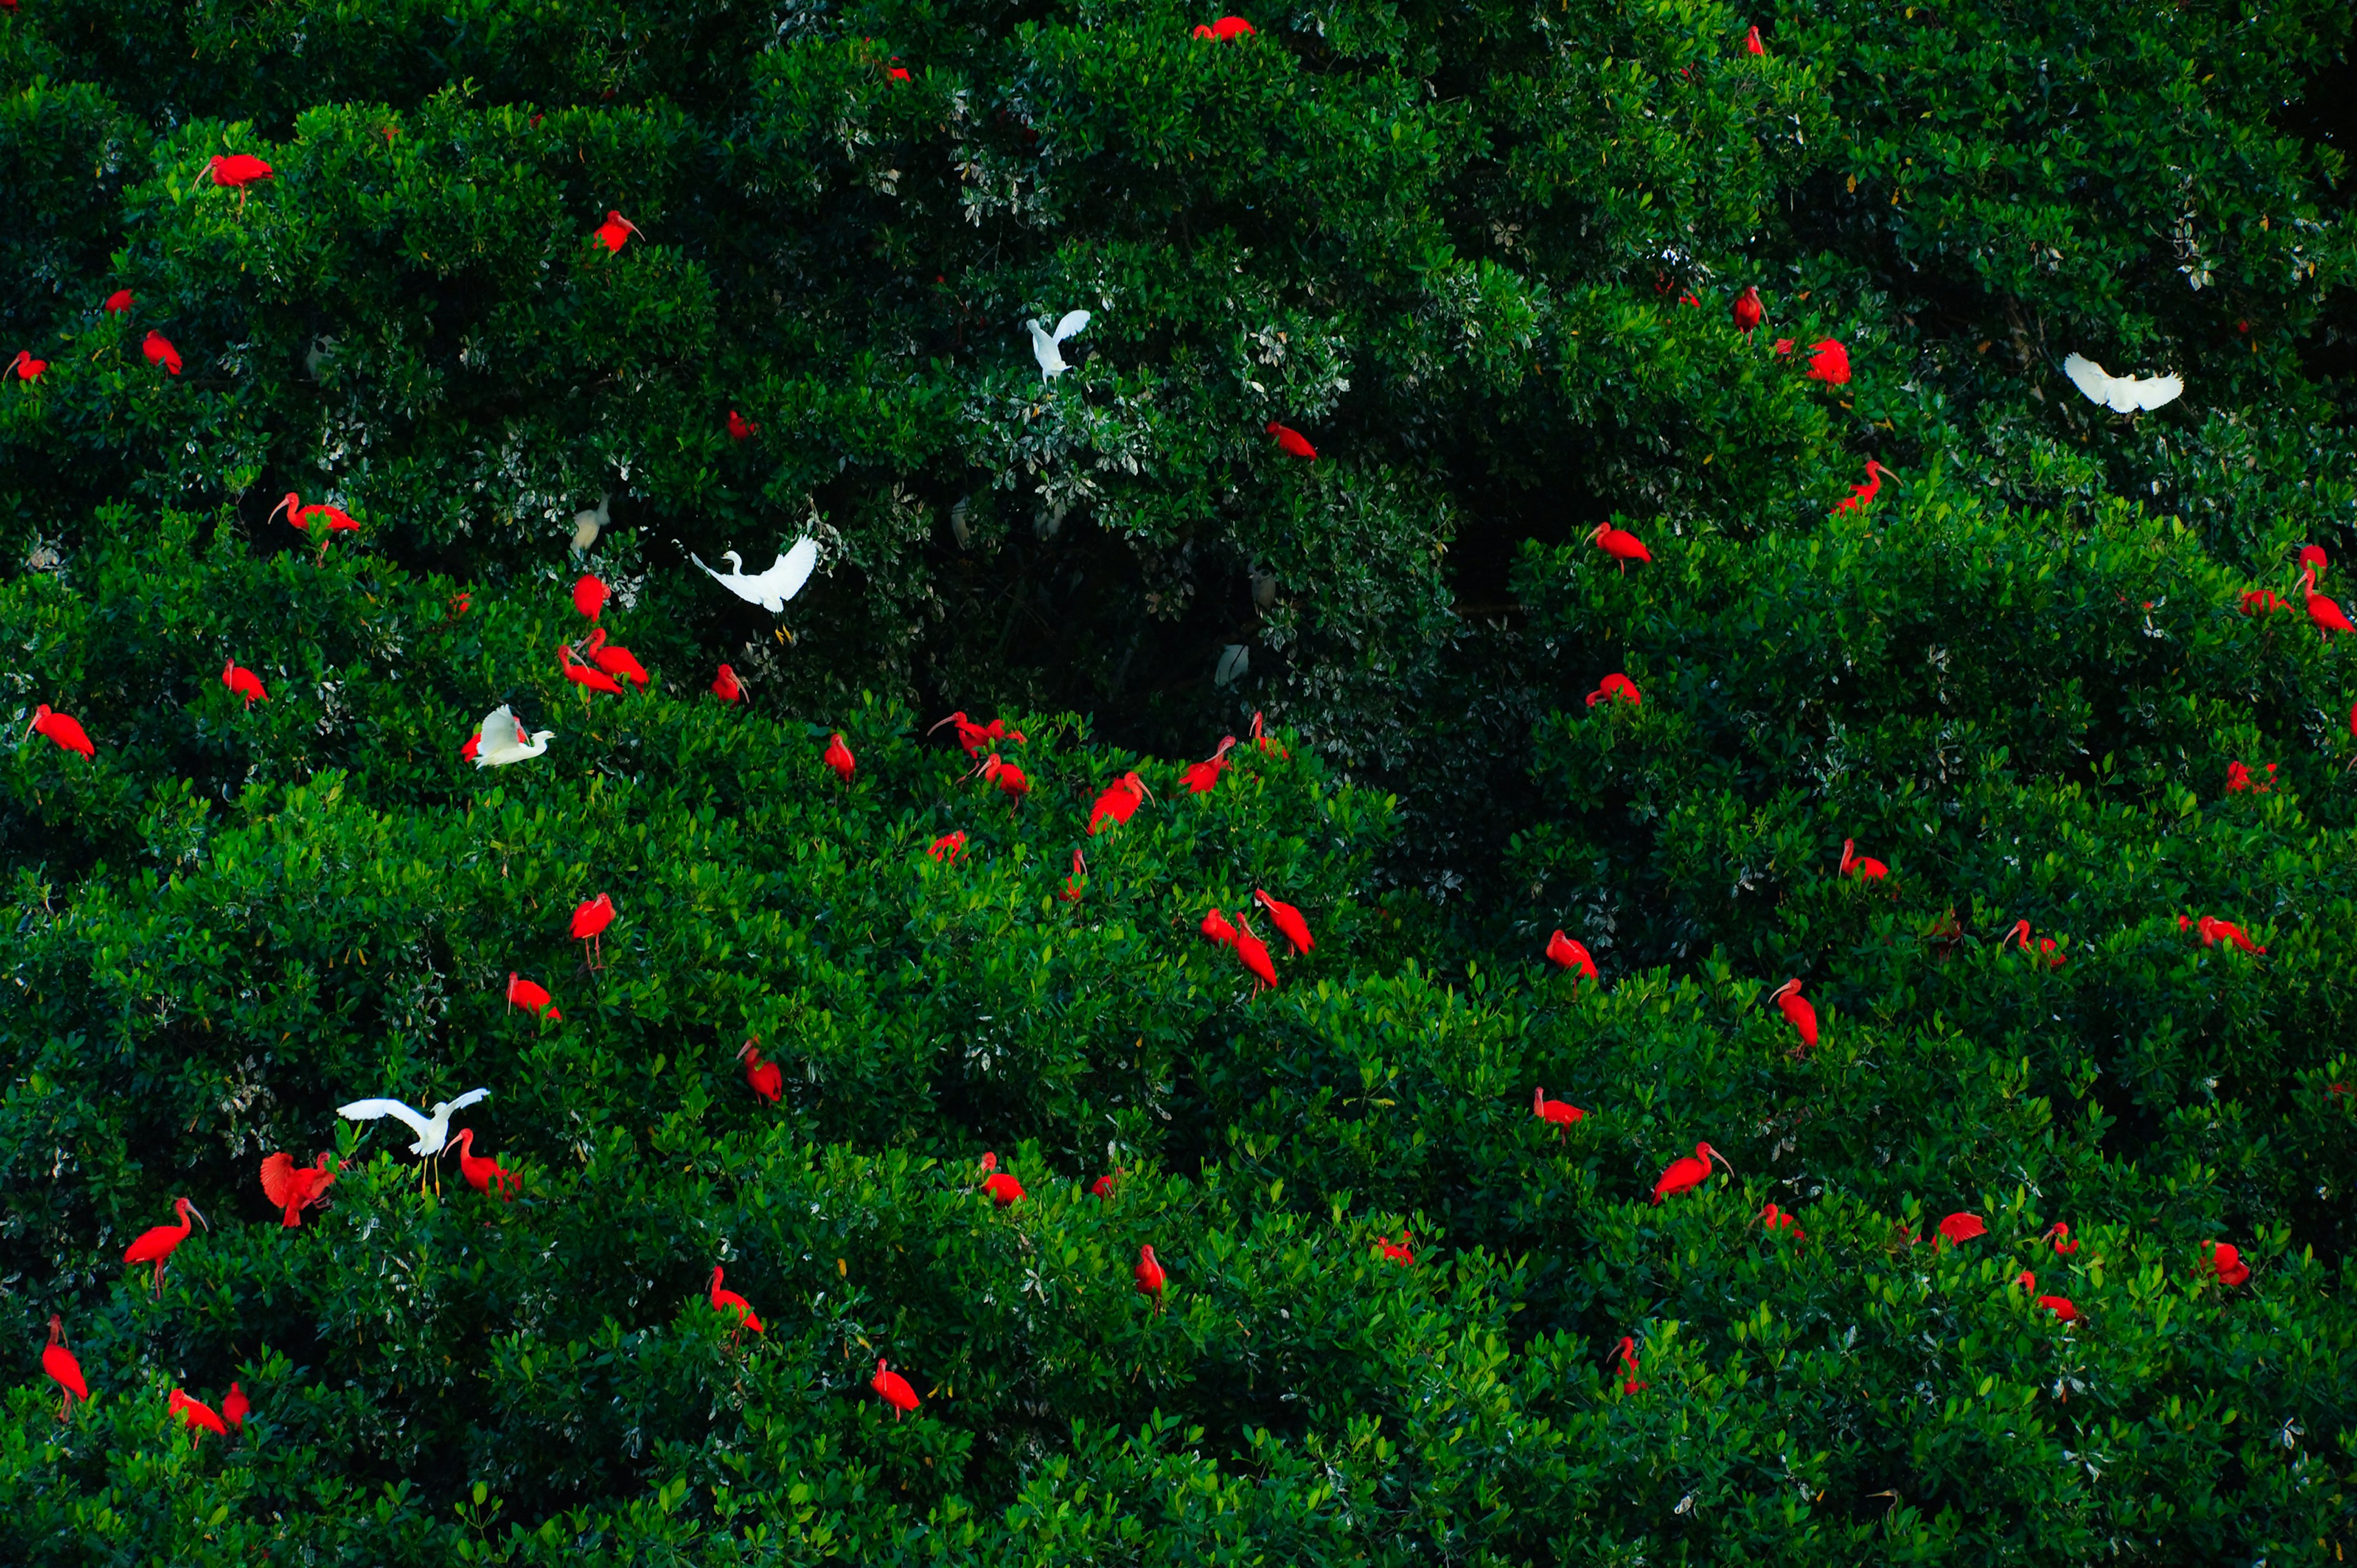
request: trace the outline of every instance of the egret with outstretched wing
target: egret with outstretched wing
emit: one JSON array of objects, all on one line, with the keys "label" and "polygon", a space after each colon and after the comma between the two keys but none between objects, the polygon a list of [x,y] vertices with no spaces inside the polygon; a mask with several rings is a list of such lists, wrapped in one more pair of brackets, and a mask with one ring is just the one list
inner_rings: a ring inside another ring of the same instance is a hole
[{"label": "egret with outstretched wing", "polygon": [[534,732],[528,737],[509,706],[502,704],[485,716],[480,726],[473,759],[478,768],[511,765],[543,755],[554,735],[553,731]]},{"label": "egret with outstretched wing", "polygon": [[[488,1090],[480,1087],[452,1101],[436,1102],[430,1117],[396,1100],[386,1098],[363,1099],[338,1107],[339,1115],[351,1120],[375,1120],[389,1116],[398,1118],[419,1135],[409,1150],[429,1164],[447,1146],[449,1114],[488,1098]],[[421,1184],[427,1165],[421,1163]]]},{"label": "egret with outstretched wing", "polygon": [[1089,325],[1092,317],[1088,310],[1073,310],[1060,318],[1051,332],[1036,317],[1024,323],[1030,336],[1035,355],[1045,379],[1052,381],[1071,368],[1060,354],[1060,342],[1079,334]]},{"label": "egret with outstretched wing", "polygon": [[788,550],[780,553],[770,568],[754,576],[743,574],[741,559],[735,551],[725,552],[722,558],[731,564],[731,573],[724,575],[713,569],[691,553],[693,562],[737,596],[775,613],[780,613],[786,603],[797,596],[813,572],[819,555],[816,540],[805,534]]},{"label": "egret with outstretched wing", "polygon": [[2176,400],[2183,392],[2182,381],[2174,375],[2154,378],[2114,377],[2105,372],[2102,366],[2074,352],[2063,363],[2064,373],[2089,400],[2121,413],[2152,410]]}]

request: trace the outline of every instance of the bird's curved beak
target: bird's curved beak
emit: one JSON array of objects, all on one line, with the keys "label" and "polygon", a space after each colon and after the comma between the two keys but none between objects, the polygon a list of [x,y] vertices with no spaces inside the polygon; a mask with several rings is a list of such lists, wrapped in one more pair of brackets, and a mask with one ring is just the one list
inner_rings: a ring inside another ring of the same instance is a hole
[{"label": "bird's curved beak", "polygon": [[1735,1175],[1731,1164],[1714,1146],[1709,1152],[1711,1158],[1727,1170],[1731,1178]]},{"label": "bird's curved beak", "polygon": [[210,1223],[201,1213],[194,1205],[190,1203],[188,1212],[210,1230]]}]

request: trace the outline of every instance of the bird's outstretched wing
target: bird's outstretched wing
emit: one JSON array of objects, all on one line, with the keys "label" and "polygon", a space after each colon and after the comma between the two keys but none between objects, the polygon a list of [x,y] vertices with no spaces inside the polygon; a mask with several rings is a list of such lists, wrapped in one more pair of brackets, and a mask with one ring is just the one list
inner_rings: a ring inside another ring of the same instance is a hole
[{"label": "bird's outstretched wing", "polygon": [[1059,343],[1080,333],[1089,325],[1092,316],[1087,309],[1071,311],[1059,320],[1052,333],[1053,341]]},{"label": "bird's outstretched wing", "polygon": [[298,1196],[293,1176],[294,1164],[291,1156],[281,1151],[266,1156],[261,1165],[260,1178],[266,1197],[273,1205],[283,1209],[297,1201]]},{"label": "bird's outstretched wing", "polygon": [[377,1098],[361,1100],[338,1107],[338,1115],[353,1120],[374,1120],[388,1116],[396,1117],[413,1129],[422,1139],[429,1134],[430,1120],[406,1104],[396,1100]]},{"label": "bird's outstretched wing", "polygon": [[2065,359],[2062,368],[2067,378],[2091,401],[2105,406],[2110,406],[2112,378],[2096,363],[2074,352]]},{"label": "bird's outstretched wing", "polygon": [[2176,375],[2145,379],[2111,376],[2098,364],[2074,352],[2066,359],[2062,367],[2067,377],[2091,401],[2119,413],[2135,413],[2159,407],[2176,400],[2183,392],[2183,381]]},{"label": "bird's outstretched wing", "polygon": [[489,1092],[487,1088],[477,1088],[447,1103],[450,1112],[455,1112],[464,1109],[487,1098]]},{"label": "bird's outstretched wing", "polygon": [[813,572],[819,554],[818,544],[814,538],[805,535],[782,554],[771,571],[776,574],[781,567],[783,575],[778,596],[780,601],[790,601],[801,591]]},{"label": "bird's outstretched wing", "polygon": [[2127,380],[2115,383],[2115,391],[2125,391],[2136,409],[2147,411],[2167,404],[2181,395],[2184,387],[2180,378],[2171,375],[2140,380]]}]

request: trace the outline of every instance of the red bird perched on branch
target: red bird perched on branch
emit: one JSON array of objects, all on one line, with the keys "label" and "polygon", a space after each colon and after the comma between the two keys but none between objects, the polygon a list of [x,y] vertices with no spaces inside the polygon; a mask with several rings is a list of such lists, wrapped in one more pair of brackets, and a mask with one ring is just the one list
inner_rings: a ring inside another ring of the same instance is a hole
[{"label": "red bird perched on branch", "polygon": [[337,1177],[328,1167],[331,1155],[324,1152],[317,1155],[315,1167],[298,1166],[290,1155],[280,1151],[265,1157],[260,1166],[260,1183],[269,1202],[283,1211],[282,1228],[299,1228],[302,1209],[324,1203],[326,1192]]},{"label": "red bird perched on branch", "polygon": [[150,1263],[154,1264],[154,1294],[160,1297],[160,1278],[167,1262],[178,1247],[192,1232],[191,1217],[210,1229],[209,1223],[186,1197],[175,1199],[174,1208],[179,1221],[177,1226],[167,1225],[152,1228],[138,1237],[125,1251],[124,1262],[129,1264]]},{"label": "red bird perched on branch", "polygon": [[1070,903],[1079,901],[1086,882],[1086,865],[1082,850],[1076,846],[1072,853],[1071,871],[1065,886],[1055,895],[1059,900]]},{"label": "red bird perched on branch", "polygon": [[[1733,303],[1732,313],[1734,323],[1741,333],[1747,336],[1760,326],[1763,318],[1764,311],[1756,285],[1747,285]],[[1752,37],[1756,43],[1757,33],[1755,28]]]},{"label": "red bird perched on branch", "polygon": [[2255,790],[2259,793],[2271,792],[2272,779],[2278,765],[2269,763],[2266,768],[2269,783],[2255,785],[2247,765],[2238,759],[2229,763],[2225,792],[2230,794]]},{"label": "red bird perched on branch", "polygon": [[1125,823],[1150,796],[1150,791],[1135,771],[1132,770],[1113,782],[1098,796],[1092,808],[1087,827],[1088,835],[1094,836],[1103,823],[1109,820],[1117,825]]},{"label": "red bird perched on branch", "polygon": [[[2049,1310],[2060,1320],[2067,1323],[2080,1320],[2081,1316],[2073,1304],[2066,1297],[2049,1294],[2034,1294],[2037,1305]],[[2018,1277],[2017,1283],[2024,1291],[2035,1294],[2037,1288],[2036,1278],[2033,1273],[2025,1270]]]},{"label": "red bird perched on branch", "polygon": [[586,574],[577,578],[572,591],[572,601],[577,612],[586,618],[594,621],[597,620],[609,596],[608,586],[595,575]]},{"label": "red bird perched on branch", "polygon": [[619,252],[627,242],[628,237],[640,234],[634,224],[621,215],[619,210],[609,209],[604,220],[595,231],[595,238],[611,252]]},{"label": "red bird perched on branch", "polygon": [[562,1021],[560,1012],[551,1004],[551,993],[536,983],[521,980],[515,972],[511,972],[505,994],[508,1004],[539,1014],[551,1021]]},{"label": "red bird perched on branch", "polygon": [[1199,795],[1210,792],[1216,785],[1225,767],[1227,752],[1237,744],[1235,736],[1224,736],[1212,757],[1201,762],[1190,765],[1182,771],[1181,779],[1190,792]]},{"label": "red bird perched on branch", "polygon": [[734,408],[727,411],[726,428],[732,441],[741,443],[759,432],[760,426],[756,423],[746,421]]},{"label": "red bird perched on branch", "polygon": [[764,1326],[749,1304],[741,1294],[723,1288],[724,1272],[722,1266],[715,1265],[710,1281],[708,1301],[714,1311],[736,1316],[737,1326],[732,1333],[732,1341],[746,1327],[759,1334],[765,1331]]},{"label": "red bird perched on branch", "polygon": [[629,680],[642,692],[651,680],[650,674],[628,648],[607,643],[608,632],[601,627],[592,628],[585,646],[588,657],[602,671],[619,680]]},{"label": "red bird perched on branch", "polygon": [[1027,1196],[1025,1189],[1011,1173],[997,1170],[995,1153],[986,1152],[982,1158],[982,1167],[985,1175],[982,1187],[991,1194],[996,1206],[1002,1208],[1010,1206]]},{"label": "red bird perched on branch", "polygon": [[845,785],[850,785],[854,780],[856,770],[856,761],[840,731],[832,734],[822,758],[823,765],[833,771]]},{"label": "red bird perched on branch", "polygon": [[745,1079],[754,1092],[768,1102],[775,1103],[780,1096],[782,1086],[782,1072],[776,1063],[762,1058],[756,1041],[748,1040],[740,1048],[738,1056],[745,1063]]},{"label": "red bird perched on branch", "polygon": [[1945,1244],[1957,1245],[1986,1234],[1986,1223],[1977,1215],[1965,1210],[1947,1215],[1938,1224],[1936,1231]]},{"label": "red bird perched on branch", "polygon": [[1546,1099],[1543,1087],[1534,1087],[1534,1110],[1536,1118],[1562,1131],[1585,1119],[1586,1112],[1582,1109],[1559,1101]]},{"label": "red bird perched on branch", "polygon": [[1699,1187],[1711,1174],[1710,1162],[1716,1160],[1732,1175],[1732,1166],[1708,1143],[1697,1143],[1693,1155],[1680,1157],[1670,1164],[1658,1180],[1652,1193],[1652,1203],[1658,1206],[1665,1197],[1679,1195]]},{"label": "red bird perched on branch", "polygon": [[919,1400],[912,1387],[900,1374],[889,1370],[888,1361],[879,1357],[876,1375],[871,1379],[870,1386],[883,1400],[896,1411],[896,1420],[919,1409]]},{"label": "red bird perched on branch", "polygon": [[585,943],[589,948],[584,958],[591,961],[591,967],[597,967],[596,960],[602,957],[602,934],[615,918],[616,908],[609,895],[602,892],[594,898],[581,902],[572,913],[569,929],[572,939]]},{"label": "red bird perched on branch", "polygon": [[1141,1246],[1139,1261],[1133,1271],[1136,1290],[1153,1299],[1157,1316],[1161,1312],[1166,1284],[1166,1273],[1159,1264],[1150,1245]]},{"label": "red bird perched on branch", "polygon": [[[1250,736],[1258,750],[1265,754],[1274,754],[1281,760],[1289,759],[1289,755],[1282,745],[1265,732],[1263,714],[1256,710],[1251,726]],[[2357,734],[2357,721],[2352,721],[2352,732]]]},{"label": "red bird perched on branch", "polygon": [[1208,38],[1224,41],[1242,37],[1254,36],[1255,29],[1248,21],[1239,16],[1229,16],[1210,26],[1197,25],[1192,36],[1199,38]]},{"label": "red bird perched on branch", "polygon": [[251,184],[274,179],[274,171],[267,162],[253,155],[237,154],[211,156],[209,167],[212,182],[218,187],[241,190]]},{"label": "red bird perched on branch", "polygon": [[1633,706],[1641,706],[1642,702],[1641,692],[1625,673],[1615,672],[1606,676],[1597,689],[1587,694],[1586,705],[1592,709],[1601,703],[1625,703]]},{"label": "red bird perched on branch", "polygon": [[494,1157],[475,1155],[472,1151],[473,1128],[462,1128],[455,1135],[451,1143],[457,1148],[462,1176],[473,1189],[480,1193],[490,1192],[496,1183],[502,1201],[512,1201],[513,1193],[521,1187],[521,1175],[500,1166]]},{"label": "red bird perched on branch", "polygon": [[268,694],[263,682],[255,673],[236,664],[233,660],[226,663],[221,677],[222,684],[233,693],[242,695],[248,709],[257,700],[266,701]]},{"label": "red bird perched on branch", "polygon": [[559,660],[561,671],[567,680],[587,690],[619,695],[622,694],[622,689],[614,678],[593,665],[582,662],[569,643],[559,642]]},{"label": "red bird perched on branch", "polygon": [[2230,1243],[2215,1243],[2210,1252],[2210,1265],[2222,1283],[2229,1287],[2239,1287],[2249,1280],[2252,1270],[2241,1261],[2239,1249]]},{"label": "red bird perched on branch", "polygon": [[[2060,968],[2066,962],[2066,956],[2058,951],[2058,945],[2052,938],[2040,939],[2035,954],[2047,960],[2049,968]],[[2021,951],[2031,952],[2030,940],[2031,929],[2030,922],[2025,918],[2018,920],[2007,936],[2007,940],[2017,940]]]},{"label": "red bird perched on branch", "polygon": [[135,304],[135,297],[130,289],[121,289],[109,295],[102,307],[108,313],[126,313]]},{"label": "red bird perched on branch", "polygon": [[967,843],[967,835],[961,830],[954,830],[933,840],[927,852],[929,857],[936,862],[954,865],[963,858]]},{"label": "red bird perched on branch", "polygon": [[1020,732],[1007,729],[1002,720],[996,718],[986,726],[974,723],[963,711],[959,711],[938,722],[929,729],[928,735],[945,725],[952,725],[959,743],[970,759],[979,758],[993,740],[1009,739],[1019,744],[1028,744]]},{"label": "red bird perched on branch", "polygon": [[1871,857],[1857,856],[1855,853],[1854,840],[1845,839],[1838,873],[1845,875],[1855,875],[1865,880],[1880,880],[1889,876],[1888,867],[1881,862]]},{"label": "red bird perched on branch", "polygon": [[1410,1265],[1415,1262],[1415,1256],[1410,1245],[1410,1237],[1405,1230],[1397,1244],[1391,1241],[1387,1235],[1379,1238],[1380,1253],[1383,1260]]},{"label": "red bird perched on branch", "polygon": [[1224,917],[1222,911],[1215,908],[1203,918],[1199,927],[1202,935],[1219,944],[1234,947],[1239,934]]},{"label": "red bird perched on branch", "polygon": [[1745,39],[1745,48],[1748,54],[1754,56],[1764,56],[1765,51],[1759,27],[1755,25],[1749,27]]},{"label": "red bird perched on branch", "polygon": [[1796,1241],[1804,1241],[1806,1238],[1793,1215],[1787,1211],[1781,1210],[1777,1205],[1771,1202],[1765,1206],[1761,1217],[1765,1229],[1772,1235],[1781,1230]]},{"label": "red bird perched on branch", "polygon": [[1018,803],[1029,792],[1031,786],[1027,775],[1017,767],[1002,759],[997,753],[993,752],[975,768],[975,773],[996,784],[1012,803]]},{"label": "red bird perched on branch", "polygon": [[1621,1362],[1626,1375],[1622,1390],[1624,1394],[1632,1395],[1647,1386],[1638,1380],[1639,1361],[1635,1352],[1633,1336],[1624,1336],[1615,1352]]},{"label": "red bird perched on branch", "polygon": [[151,329],[143,341],[142,348],[143,354],[149,362],[163,367],[171,375],[177,377],[182,373],[183,364],[182,358],[174,345],[158,331]]},{"label": "red bird perched on branch", "polygon": [[1272,923],[1292,947],[1297,956],[1306,956],[1315,945],[1305,918],[1296,907],[1274,898],[1264,891],[1255,889],[1254,899],[1266,909]]},{"label": "red bird perched on branch", "polygon": [[1625,575],[1626,565],[1632,561],[1650,564],[1652,560],[1649,550],[1637,537],[1629,532],[1613,527],[1609,522],[1599,522],[1588,537],[1596,544],[1618,562],[1621,571]]},{"label": "red bird perched on branch", "polygon": [[2241,596],[2241,612],[2246,616],[2269,614],[2290,607],[2288,602],[2268,589],[2258,589],[2246,592]]},{"label": "red bird perched on branch", "polygon": [[733,703],[739,702],[743,695],[742,684],[729,665],[722,662],[718,667],[717,673],[710,687],[711,692],[724,702]]},{"label": "red bird perched on branch", "polygon": [[1255,977],[1254,996],[1265,987],[1273,989],[1278,984],[1277,977],[1269,950],[1251,929],[1241,910],[1232,944],[1243,966]]},{"label": "red bird perched on branch", "polygon": [[94,746],[80,724],[70,716],[55,713],[44,703],[37,706],[27,734],[39,733],[62,748],[78,753],[88,758],[94,758]]},{"label": "red bird perched on branch", "polygon": [[1849,496],[1836,504],[1833,510],[1835,514],[1861,509],[1874,500],[1878,494],[1882,480],[1890,472],[1872,458],[1866,463],[1867,482],[1853,487]]},{"label": "red bird perched on branch", "polygon": [[2328,642],[2333,632],[2357,632],[2357,627],[2336,601],[2314,590],[2316,570],[2312,566],[2302,574],[2299,585],[2305,594],[2307,609],[2313,624],[2318,626],[2321,637]]},{"label": "red bird perched on branch", "polygon": [[61,1397],[59,1421],[69,1421],[72,1403],[77,1399],[87,1402],[90,1396],[79,1361],[64,1345],[60,1316],[53,1314],[50,1318],[48,1343],[42,1355],[43,1370],[60,1388]]},{"label": "red bird perched on branch", "polygon": [[2255,945],[2247,934],[2237,925],[2203,915],[2197,922],[2190,922],[2183,917],[2179,917],[2180,931],[2191,923],[2200,933],[2202,947],[2215,946],[2222,939],[2246,953],[2264,955],[2266,950],[2264,947]]},{"label": "red bird perched on branch", "polygon": [[1771,997],[1789,1022],[1793,1026],[1801,1040],[1803,1051],[1813,1049],[1818,1045],[1819,1034],[1815,1011],[1810,1003],[1799,995],[1802,981],[1796,978],[1786,982]]},{"label": "red bird perched on branch", "polygon": [[231,1428],[242,1430],[244,1419],[251,1410],[251,1402],[243,1393],[240,1383],[233,1380],[231,1388],[221,1407],[221,1413]]},{"label": "red bird perched on branch", "polygon": [[1835,385],[1846,385],[1851,378],[1851,368],[1846,348],[1837,340],[1826,339],[1813,344],[1807,379],[1824,381]]},{"label": "red bird perched on branch", "polygon": [[1591,954],[1581,942],[1567,938],[1560,929],[1552,934],[1544,950],[1544,959],[1564,970],[1576,971],[1600,983],[1600,978]]},{"label": "red bird perched on branch", "polygon": [[1266,426],[1267,433],[1275,437],[1280,448],[1289,455],[1307,460],[1314,460],[1318,455],[1314,447],[1302,435],[1273,420]]},{"label": "red bird perched on branch", "polygon": [[29,349],[25,349],[18,352],[9,368],[21,381],[29,381],[36,380],[48,370],[48,361],[35,358]]},{"label": "red bird perched on branch", "polygon": [[2048,1229],[2040,1240],[2051,1240],[2053,1251],[2058,1255],[2066,1257],[2072,1256],[2080,1250],[2081,1243],[2071,1239],[2071,1230],[2067,1223],[2058,1221]]},{"label": "red bird perched on branch", "polygon": [[202,1433],[210,1431],[227,1439],[228,1430],[220,1413],[179,1390],[174,1389],[167,1399],[167,1411],[178,1418],[190,1430],[192,1445],[200,1444]]}]

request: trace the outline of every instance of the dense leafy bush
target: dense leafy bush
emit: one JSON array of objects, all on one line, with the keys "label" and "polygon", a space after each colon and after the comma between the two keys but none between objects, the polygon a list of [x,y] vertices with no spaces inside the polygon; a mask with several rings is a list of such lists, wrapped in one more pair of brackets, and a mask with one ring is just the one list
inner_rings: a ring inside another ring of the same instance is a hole
[{"label": "dense leafy bush", "polygon": [[[0,1418],[0,1555],[12,1562],[2222,1562],[2341,1561],[2353,1509],[2357,670],[2305,612],[2300,553],[2320,546],[2328,595],[2354,570],[2337,11],[2107,8],[1334,4],[1248,14],[1248,37],[1168,5],[22,5],[0,16],[0,323],[45,369],[0,380],[0,639],[7,642],[0,1287],[21,1361]],[[366,1094],[427,1104],[486,1086],[456,1121],[520,1180],[509,1198],[421,1176],[394,1125],[335,1115]],[[1302,908],[1317,940],[1266,992],[1199,923],[1265,890]],[[823,566],[780,617],[722,595],[689,558],[760,561],[807,530]],[[614,589],[599,624],[653,672],[619,696],[566,680],[582,572]],[[2072,350],[2189,390],[2134,419],[2088,404],[2060,371]],[[459,749],[496,703],[553,738],[531,762],[478,770]],[[291,1230],[256,1174],[278,1152],[337,1176]],[[931,722],[962,704],[1031,784],[1013,798]],[[55,1312],[92,1392],[63,1423],[38,1354]],[[122,1256],[184,1196],[209,1219],[156,1274]],[[1091,311],[1049,381],[1020,322]],[[234,1382],[252,1412],[192,1444],[174,1391],[219,1405]],[[300,535],[272,510],[290,489],[359,525]],[[1133,769],[1153,798],[1092,835],[1092,805]],[[1727,1171],[1664,1196],[1664,1169],[1706,1140]],[[40,703],[81,722],[92,757],[26,731]],[[1541,959],[1558,927],[1594,955],[1595,979]],[[1588,538],[1607,518],[1647,546],[1626,569]],[[920,1401],[904,1419],[869,1388],[884,1358]],[[1796,979],[1817,1020],[1811,1048],[1773,998]],[[241,192],[208,174],[229,153],[273,166]],[[568,921],[601,892],[618,914],[593,944]],[[1200,792],[1180,769],[1243,735]],[[761,1328],[709,1302],[718,1267]]]}]

